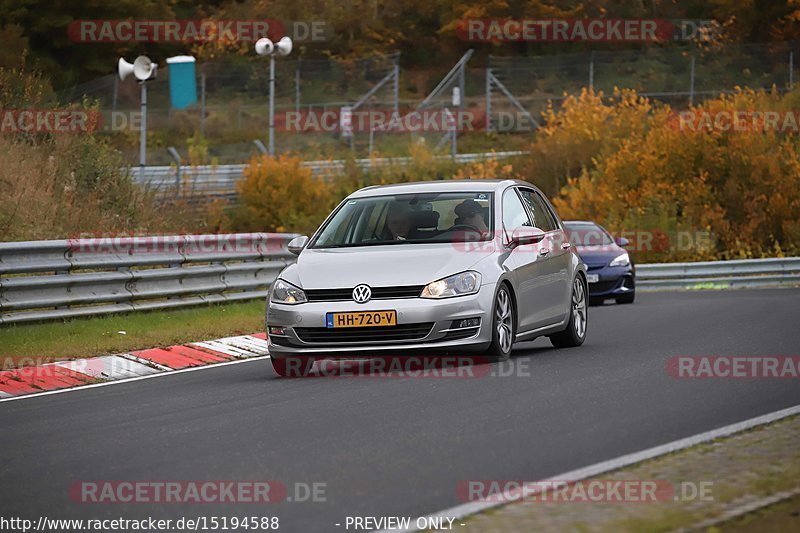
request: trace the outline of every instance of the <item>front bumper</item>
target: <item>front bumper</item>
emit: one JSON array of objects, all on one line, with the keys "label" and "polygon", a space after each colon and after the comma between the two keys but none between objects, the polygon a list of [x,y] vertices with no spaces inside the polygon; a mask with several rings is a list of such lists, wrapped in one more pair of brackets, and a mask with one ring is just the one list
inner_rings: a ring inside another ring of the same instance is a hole
[{"label": "front bumper", "polygon": [[[494,300],[495,284],[484,284],[476,294],[438,300],[419,298],[408,298],[373,300],[363,305],[350,301],[306,302],[295,306],[268,302],[266,319],[270,354],[274,356],[307,355],[338,357],[346,355],[368,355],[373,354],[411,355],[424,351],[454,353],[460,351],[469,352],[488,348],[492,337],[491,329]],[[398,325],[431,324],[429,332],[412,340],[392,340],[390,335],[386,335],[386,339],[369,341],[349,340],[345,342],[330,340],[311,342],[302,339],[295,328],[313,328],[317,332],[326,333],[326,313],[335,312],[368,311],[382,311],[396,310]],[[454,330],[452,321],[480,317],[480,326],[470,329]],[[270,327],[284,327],[284,335],[269,334]]]},{"label": "front bumper", "polygon": [[590,267],[587,271],[587,275],[598,275],[598,281],[593,283],[588,283],[589,295],[593,299],[606,298],[611,298],[635,292],[635,269],[630,265],[623,267],[613,267],[605,266],[601,268],[594,268]]}]

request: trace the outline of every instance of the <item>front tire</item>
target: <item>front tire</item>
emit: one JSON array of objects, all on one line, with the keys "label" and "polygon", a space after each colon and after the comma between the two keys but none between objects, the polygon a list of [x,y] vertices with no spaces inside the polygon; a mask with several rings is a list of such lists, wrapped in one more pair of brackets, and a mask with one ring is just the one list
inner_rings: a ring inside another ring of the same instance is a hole
[{"label": "front tire", "polygon": [[509,359],[512,351],[516,329],[513,302],[510,290],[507,285],[502,284],[499,289],[495,298],[495,303],[493,312],[492,331],[492,341],[487,351],[486,355],[493,361],[504,361]]},{"label": "front tire", "polygon": [[574,279],[570,307],[570,317],[566,329],[549,337],[553,346],[557,348],[570,347],[576,347],[582,345],[585,339],[588,322],[588,312],[587,299],[588,287],[583,277],[579,275]]},{"label": "front tire", "polygon": [[282,377],[305,377],[310,374],[314,363],[314,357],[309,357],[287,356],[285,357],[272,357],[271,360],[273,368],[276,374]]}]

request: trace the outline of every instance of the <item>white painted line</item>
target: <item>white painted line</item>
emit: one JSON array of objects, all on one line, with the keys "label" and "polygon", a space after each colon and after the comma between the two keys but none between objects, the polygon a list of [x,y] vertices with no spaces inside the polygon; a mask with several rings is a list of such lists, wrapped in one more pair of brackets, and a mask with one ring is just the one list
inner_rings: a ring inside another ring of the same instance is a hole
[{"label": "white painted line", "polygon": [[267,351],[265,347],[263,348],[250,341],[246,336],[238,336],[236,337],[232,337],[217,339],[215,341],[231,347],[246,351],[246,352],[260,355]]},{"label": "white painted line", "polygon": [[261,356],[259,357],[251,357],[244,359],[189,368],[167,372],[160,372],[148,375],[135,377],[113,381],[79,386],[74,387],[38,393],[34,393],[0,399],[0,403],[22,400],[33,399],[56,394],[85,391],[84,390],[127,383],[149,379],[166,377],[178,374],[197,371],[208,370],[230,365],[253,362],[265,359],[269,359],[269,356]]},{"label": "white painted line", "polygon": [[242,336],[240,337],[236,337],[224,339],[217,339],[218,342],[222,342],[226,344],[260,354],[268,352],[268,343],[265,341],[255,337],[247,336]]},{"label": "white painted line", "polygon": [[258,347],[264,350],[268,350],[269,344],[266,340],[256,337],[252,335],[244,335],[243,338],[244,339]]},{"label": "white painted line", "polygon": [[[558,481],[566,482],[577,481],[589,478],[633,464],[684,449],[719,438],[724,437],[791,416],[800,414],[800,405],[795,406],[678,440],[648,449],[618,457],[613,459],[554,476],[545,480],[534,481],[529,485],[518,490],[504,492],[502,496],[491,501],[483,501],[469,502],[427,515],[425,518],[453,518],[458,519],[504,505],[541,492],[543,486],[550,487]],[[411,532],[419,531],[418,527],[404,530],[392,530]],[[415,519],[410,523],[416,523]]]},{"label": "white painted line", "polygon": [[251,357],[254,355],[247,351],[215,341],[205,341],[190,344],[190,346],[199,346],[218,352],[235,357]]}]

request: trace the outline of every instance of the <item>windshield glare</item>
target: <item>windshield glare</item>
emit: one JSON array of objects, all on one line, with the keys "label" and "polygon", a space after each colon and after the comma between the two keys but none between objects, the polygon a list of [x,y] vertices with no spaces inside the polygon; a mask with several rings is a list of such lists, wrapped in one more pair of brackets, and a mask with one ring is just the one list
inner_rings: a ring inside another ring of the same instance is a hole
[{"label": "windshield glare", "polygon": [[317,248],[351,247],[390,244],[414,244],[485,240],[490,238],[493,221],[493,211],[492,192],[453,193],[437,193],[390,195],[350,199],[343,204],[324,227],[310,247]]}]

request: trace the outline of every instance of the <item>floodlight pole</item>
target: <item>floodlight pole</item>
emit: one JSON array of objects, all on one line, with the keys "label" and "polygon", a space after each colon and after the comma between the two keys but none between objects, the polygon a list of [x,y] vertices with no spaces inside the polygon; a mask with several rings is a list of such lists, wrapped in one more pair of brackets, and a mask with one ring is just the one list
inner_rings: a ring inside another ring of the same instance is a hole
[{"label": "floodlight pole", "polygon": [[140,147],[139,154],[140,176],[141,182],[144,183],[145,175],[146,153],[146,140],[147,98],[146,81],[140,81],[140,112],[141,116],[140,125]]},{"label": "floodlight pole", "polygon": [[275,156],[275,150],[274,96],[275,90],[275,55],[285,56],[290,54],[292,49],[292,41],[288,36],[284,36],[278,43],[274,43],[269,39],[265,37],[258,40],[255,46],[255,50],[258,55],[268,55],[270,59],[269,82],[269,127],[268,152],[270,156]]},{"label": "floodlight pole", "polygon": [[269,130],[268,151],[270,156],[275,156],[274,126],[274,103],[275,81],[275,57],[273,53],[270,57],[269,92]]}]

